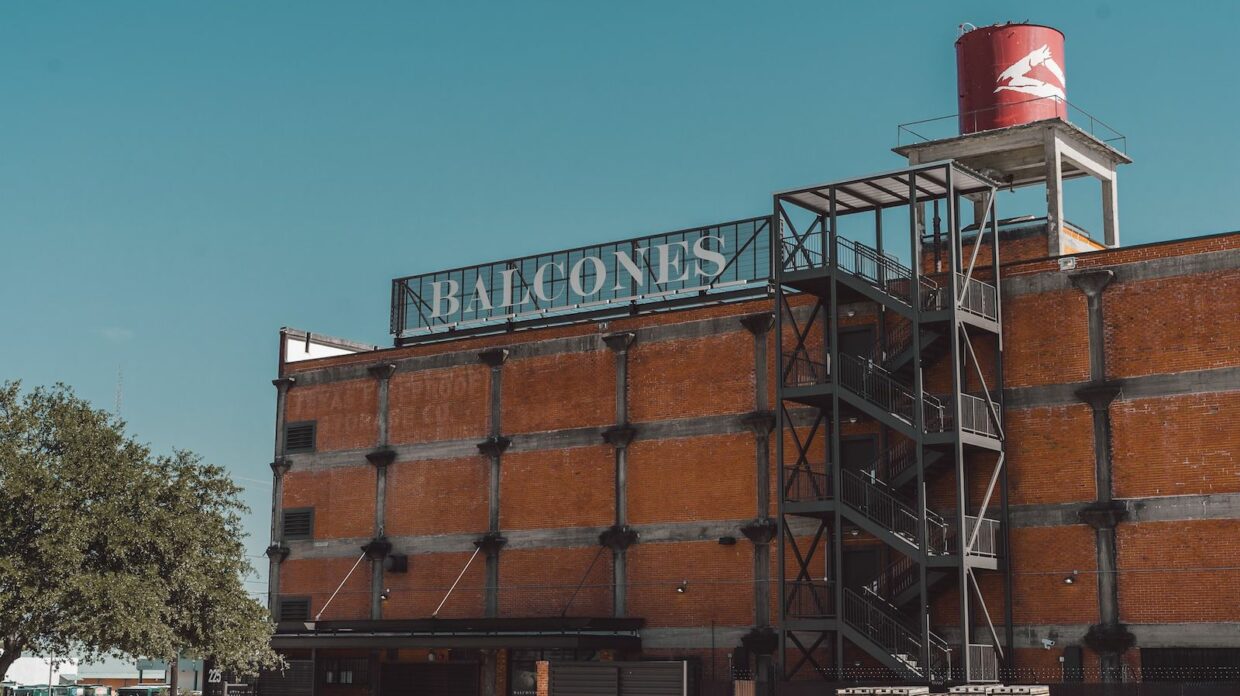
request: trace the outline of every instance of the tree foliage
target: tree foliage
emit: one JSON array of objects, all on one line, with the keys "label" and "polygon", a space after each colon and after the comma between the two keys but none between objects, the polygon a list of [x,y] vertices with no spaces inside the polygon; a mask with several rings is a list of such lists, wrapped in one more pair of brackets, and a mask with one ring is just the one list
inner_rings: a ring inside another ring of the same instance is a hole
[{"label": "tree foliage", "polygon": [[194,454],[181,450],[159,457],[125,433],[123,423],[75,396],[65,385],[22,392],[19,383],[2,383],[0,393],[0,676],[23,653],[95,656],[112,653],[161,658],[179,653],[212,658],[223,668],[247,673],[279,662],[269,646],[272,624],[265,608],[245,592],[243,581],[252,571],[244,552],[239,489],[220,467],[205,464]]}]

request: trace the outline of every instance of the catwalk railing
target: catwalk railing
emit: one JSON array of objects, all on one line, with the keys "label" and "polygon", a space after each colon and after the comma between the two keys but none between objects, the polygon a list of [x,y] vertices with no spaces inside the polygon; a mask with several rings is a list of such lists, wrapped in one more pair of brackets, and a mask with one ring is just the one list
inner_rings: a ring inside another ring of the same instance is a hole
[{"label": "catwalk railing", "polygon": [[832,618],[836,616],[833,584],[829,581],[821,580],[799,581],[789,581],[785,583],[785,613],[790,618]]},{"label": "catwalk railing", "polygon": [[829,467],[824,463],[813,463],[806,465],[784,466],[784,500],[792,502],[803,502],[821,500],[827,500],[832,498],[832,485]]}]

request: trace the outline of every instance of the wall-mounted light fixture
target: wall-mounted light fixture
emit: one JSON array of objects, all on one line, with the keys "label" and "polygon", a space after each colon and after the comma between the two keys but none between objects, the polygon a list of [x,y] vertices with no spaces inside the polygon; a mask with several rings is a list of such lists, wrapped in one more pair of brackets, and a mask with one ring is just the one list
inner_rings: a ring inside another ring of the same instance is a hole
[{"label": "wall-mounted light fixture", "polygon": [[1064,583],[1070,585],[1074,584],[1076,581],[1076,577],[1080,572],[1077,570],[1073,570],[1071,575],[1066,576],[1063,580]]},{"label": "wall-mounted light fixture", "polygon": [[676,593],[683,594],[687,592],[689,581],[684,579],[676,588]]},{"label": "wall-mounted light fixture", "polygon": [[389,599],[391,592],[390,588],[385,588],[380,595],[380,601],[386,601]]}]

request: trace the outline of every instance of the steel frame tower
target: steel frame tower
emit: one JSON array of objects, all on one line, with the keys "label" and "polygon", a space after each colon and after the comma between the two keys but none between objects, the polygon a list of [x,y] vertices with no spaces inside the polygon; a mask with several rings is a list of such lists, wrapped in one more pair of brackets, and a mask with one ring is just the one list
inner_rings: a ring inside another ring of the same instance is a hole
[{"label": "steel frame tower", "polygon": [[[774,197],[773,249],[777,311],[778,400],[780,646],[786,680],[808,665],[833,681],[888,675],[918,683],[997,681],[1005,647],[1011,645],[1011,574],[1002,561],[1007,547],[1007,483],[1004,463],[1002,335],[995,183],[953,162],[942,161],[873,176],[778,193]],[[932,606],[947,592],[956,592],[959,609],[957,634],[950,640],[932,625]],[[847,435],[860,431],[876,436],[875,456],[860,461],[841,452]],[[845,561],[845,547],[861,546],[879,558],[875,572],[861,575]],[[841,325],[871,319],[876,340],[842,345]],[[861,658],[851,644],[886,668],[869,674],[846,667],[845,657]],[[1001,583],[978,583],[979,572],[1004,570]],[[988,608],[1002,586],[1003,617],[995,617]],[[973,226],[962,225],[961,210],[972,210]]]}]

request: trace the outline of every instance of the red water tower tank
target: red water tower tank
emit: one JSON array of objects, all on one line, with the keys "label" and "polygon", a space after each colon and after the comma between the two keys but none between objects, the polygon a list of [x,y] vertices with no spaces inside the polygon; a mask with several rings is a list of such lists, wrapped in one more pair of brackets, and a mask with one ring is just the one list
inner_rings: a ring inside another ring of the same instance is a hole
[{"label": "red water tower tank", "polygon": [[1039,25],[1010,23],[971,29],[962,34],[956,42],[959,101],[959,122],[961,134],[1007,127],[1055,117],[1067,120],[1064,35],[1054,28]]}]

